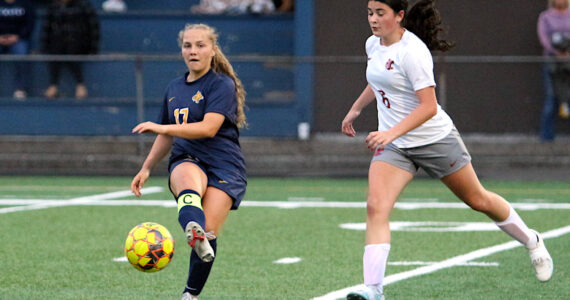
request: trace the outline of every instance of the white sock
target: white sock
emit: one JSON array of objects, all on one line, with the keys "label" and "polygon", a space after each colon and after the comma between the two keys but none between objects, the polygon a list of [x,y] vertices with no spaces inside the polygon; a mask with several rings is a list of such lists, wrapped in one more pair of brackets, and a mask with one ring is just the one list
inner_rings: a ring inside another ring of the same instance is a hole
[{"label": "white sock", "polygon": [[537,243],[537,238],[535,232],[531,231],[520,217],[513,208],[509,205],[510,209],[510,213],[508,218],[504,221],[500,222],[496,222],[497,226],[506,233],[524,245],[531,248]]},{"label": "white sock", "polygon": [[379,293],[383,293],[383,289],[382,284],[384,278],[387,261],[390,249],[390,244],[372,244],[370,245],[366,245],[363,257],[363,261],[364,281],[365,285],[371,289]]}]

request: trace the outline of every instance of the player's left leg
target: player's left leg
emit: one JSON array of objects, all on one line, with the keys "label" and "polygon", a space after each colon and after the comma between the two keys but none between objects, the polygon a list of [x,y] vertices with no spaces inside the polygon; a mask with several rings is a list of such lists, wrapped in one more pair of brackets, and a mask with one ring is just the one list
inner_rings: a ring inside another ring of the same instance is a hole
[{"label": "player's left leg", "polygon": [[72,74],[76,81],[76,88],[75,95],[76,99],[82,99],[86,98],[88,94],[87,89],[84,83],[84,80],[82,66],[82,62],[69,62],[69,68]]},{"label": "player's left leg", "polygon": [[497,226],[516,240],[523,244],[528,249],[537,277],[540,281],[545,281],[549,280],[552,274],[553,268],[552,260],[545,247],[541,237],[534,231],[528,228],[522,219],[505,199],[498,195],[485,189],[479,181],[471,163],[457,171],[441,179],[444,184],[446,184],[454,194],[474,210],[484,213],[496,222]]},{"label": "player's left leg", "polygon": [[[30,73],[29,66],[30,66],[29,62],[15,62],[14,83],[15,90],[14,93],[14,97],[19,100],[23,100],[27,97],[26,86],[25,86],[28,81],[25,76]],[[21,39],[10,47],[10,54],[17,55],[25,55],[29,53],[29,40]]]},{"label": "player's left leg", "polygon": [[[217,248],[217,236],[221,229],[229,213],[233,203],[231,197],[221,190],[211,186],[209,186],[206,191],[202,203],[206,219],[206,225],[205,229],[208,237],[210,246],[212,247],[215,255]],[[201,260],[193,250],[191,257],[188,280],[185,292],[188,292],[193,295],[199,295],[206,282],[214,262],[215,258],[211,261],[207,262]]]}]

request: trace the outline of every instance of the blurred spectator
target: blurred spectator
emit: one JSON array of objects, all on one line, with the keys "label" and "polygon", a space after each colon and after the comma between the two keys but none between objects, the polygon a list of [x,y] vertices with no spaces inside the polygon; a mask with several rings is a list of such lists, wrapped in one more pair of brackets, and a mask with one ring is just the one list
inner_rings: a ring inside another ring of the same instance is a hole
[{"label": "blurred spectator", "polygon": [[[539,39],[544,49],[543,54],[547,56],[562,57],[569,57],[570,54],[567,39],[570,38],[570,13],[568,0],[549,0],[549,8],[540,14],[537,27]],[[544,67],[543,74],[545,89],[545,100],[540,122],[540,139],[543,141],[552,141],[555,136],[555,120],[556,110],[558,103],[562,104],[560,112],[562,117],[568,116],[568,103],[563,101],[569,98],[562,99],[563,94],[567,94],[570,87],[570,82],[564,74],[569,71],[568,66],[562,63],[546,63]]]},{"label": "blurred spectator", "polygon": [[277,12],[281,12],[283,13],[290,12],[294,11],[294,0],[273,0],[274,5]]},{"label": "blurred spectator", "polygon": [[[99,34],[99,22],[95,10],[88,0],[54,0],[47,10],[46,22],[44,22],[42,40],[43,51],[48,54],[59,54],[76,55],[95,54],[98,52]],[[84,82],[82,68],[82,62],[49,62],[50,85],[43,95],[49,99],[52,99],[58,96],[58,84],[63,66],[70,70],[76,81],[76,85],[75,98],[80,99],[87,97],[87,90]]]},{"label": "blurred spectator", "polygon": [[275,6],[272,0],[201,0],[199,4],[191,7],[191,12],[197,14],[230,14],[234,15],[251,13],[254,14],[265,14],[275,12]]},{"label": "blurred spectator", "polygon": [[106,0],[106,1],[102,3],[102,9],[106,12],[124,12],[127,10],[127,6],[123,0]]},{"label": "blurred spectator", "polygon": [[[35,16],[34,8],[30,1],[26,0],[0,0],[0,54],[24,55],[29,53],[30,45],[30,37],[34,28]],[[14,64],[15,68],[14,75],[14,86],[15,90],[13,96],[19,100],[24,100],[27,96],[25,85],[26,81],[23,75],[27,74],[26,69],[27,63],[18,62]]]}]

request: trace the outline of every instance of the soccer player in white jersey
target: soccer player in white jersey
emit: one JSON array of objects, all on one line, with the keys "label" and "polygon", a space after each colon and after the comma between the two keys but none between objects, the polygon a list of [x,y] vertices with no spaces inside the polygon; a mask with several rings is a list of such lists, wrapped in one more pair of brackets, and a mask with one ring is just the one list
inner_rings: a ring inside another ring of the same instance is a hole
[{"label": "soccer player in white jersey", "polygon": [[552,260],[539,234],[527,226],[507,201],[500,196],[487,190],[481,185],[471,164],[471,158],[450,118],[437,103],[433,70],[433,62],[430,50],[446,51],[453,47],[452,43],[438,39],[437,35],[441,28],[441,20],[433,0],[420,0],[408,11],[407,0],[368,0],[368,19],[373,35],[365,42],[368,61],[366,73],[368,84],[352,106],[342,123],[342,132],[351,137],[355,136],[354,121],[368,104],[376,99],[378,114],[378,131],[370,132],[366,139],[367,147],[374,152],[369,171],[369,190],[367,204],[366,242],[363,258],[363,270],[366,289],[349,293],[346,299],[384,299],[382,284],[390,247],[389,215],[398,196],[420,167],[432,177],[440,179],[454,194],[473,209],[487,215],[504,231],[528,249],[537,278],[542,282],[551,279],[553,268]]}]

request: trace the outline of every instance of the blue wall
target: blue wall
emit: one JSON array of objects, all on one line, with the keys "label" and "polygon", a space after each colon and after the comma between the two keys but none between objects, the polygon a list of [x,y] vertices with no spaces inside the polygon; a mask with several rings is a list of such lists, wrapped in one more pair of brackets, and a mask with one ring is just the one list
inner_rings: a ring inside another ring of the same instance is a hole
[{"label": "blue wall", "polygon": [[[0,134],[98,135],[128,135],[132,127],[137,123],[135,102],[136,91],[133,61],[84,62],[84,71],[90,97],[83,101],[73,100],[74,82],[66,73],[59,88],[64,97],[51,101],[43,98],[42,93],[48,85],[47,64],[42,62],[31,63],[29,99],[23,103],[16,102],[11,97],[12,90],[10,85],[11,63],[0,62],[0,111],[4,117],[0,121]],[[217,28],[220,33],[220,44],[223,50],[230,58],[235,55],[251,54],[292,56],[298,54],[312,56],[311,29],[312,16],[300,23],[297,15],[245,16],[199,16],[183,13],[159,13],[147,11],[140,13],[112,14],[100,13],[101,29],[101,54],[123,53],[136,54],[162,54],[175,55],[180,52],[176,40],[177,33],[187,23],[206,23]],[[257,136],[297,136],[297,123],[311,121],[311,114],[307,112],[312,102],[312,66],[306,64],[243,62],[232,62],[246,88],[248,108],[246,112],[250,126],[242,135]],[[169,81],[185,72],[186,68],[182,61],[176,59],[168,61],[146,61],[143,65],[143,74],[146,120],[155,120],[164,89]],[[40,11],[38,26],[33,39],[34,48],[38,49],[43,15]],[[302,18],[308,18],[305,10]],[[170,1],[173,5],[181,1]]]}]

